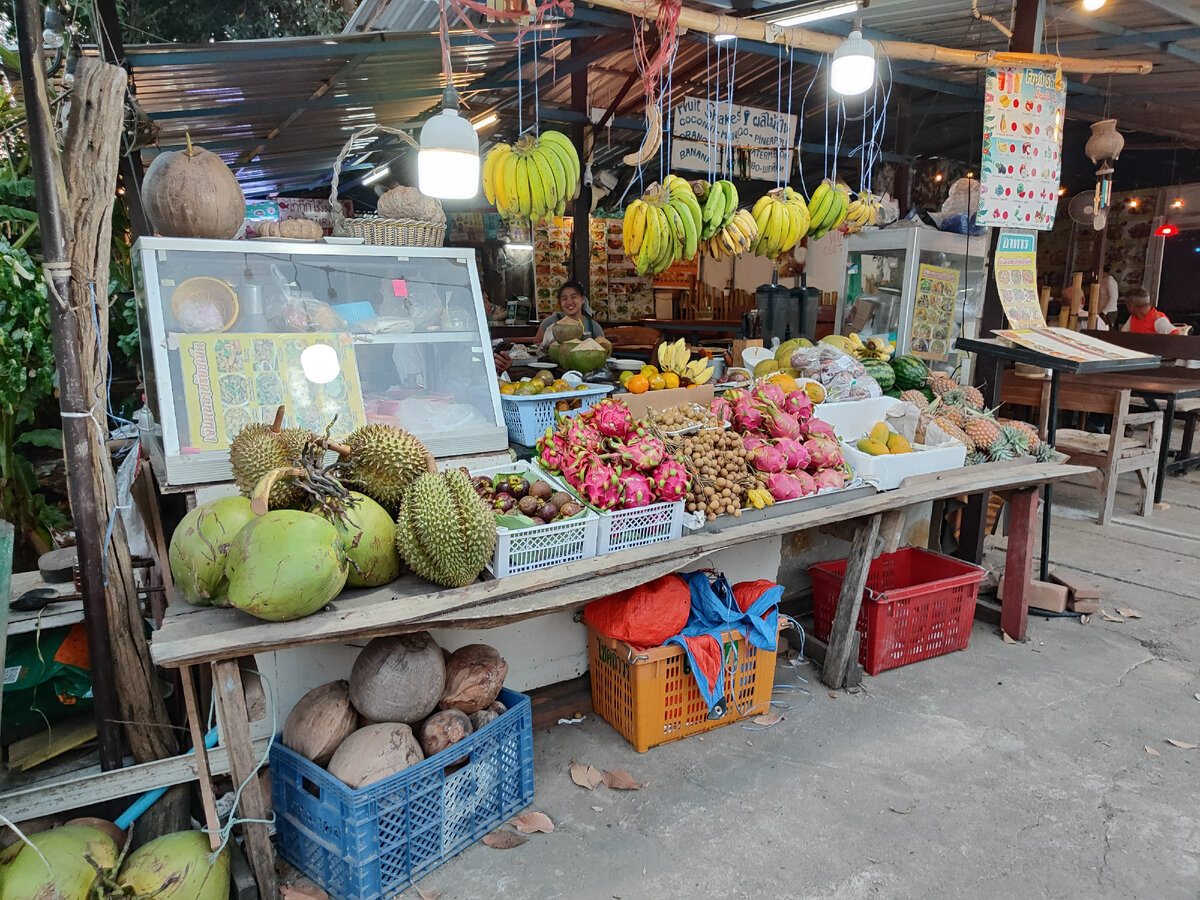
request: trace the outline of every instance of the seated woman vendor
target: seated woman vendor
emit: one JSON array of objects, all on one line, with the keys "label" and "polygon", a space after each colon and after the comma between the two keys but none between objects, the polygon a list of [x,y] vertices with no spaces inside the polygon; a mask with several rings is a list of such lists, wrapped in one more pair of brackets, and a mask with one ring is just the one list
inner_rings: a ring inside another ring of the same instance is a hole
[{"label": "seated woman vendor", "polygon": [[1190,326],[1175,326],[1165,314],[1153,307],[1148,291],[1144,288],[1139,287],[1130,291],[1124,298],[1125,305],[1131,317],[1122,327],[1123,331],[1134,333],[1151,334],[1187,334],[1190,330]]},{"label": "seated woman vendor", "polygon": [[558,303],[559,311],[547,317],[541,322],[536,338],[537,344],[544,349],[553,341],[552,326],[561,321],[580,321],[583,326],[582,339],[603,337],[603,328],[595,321],[582,285],[577,281],[568,281],[561,286],[558,293]]}]

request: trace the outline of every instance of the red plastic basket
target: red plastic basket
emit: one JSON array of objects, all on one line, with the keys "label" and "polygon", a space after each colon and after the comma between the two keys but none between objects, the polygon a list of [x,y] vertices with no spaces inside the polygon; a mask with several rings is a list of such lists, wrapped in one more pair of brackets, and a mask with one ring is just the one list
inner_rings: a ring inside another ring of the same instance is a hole
[{"label": "red plastic basket", "polygon": [[[986,572],[979,567],[920,548],[904,548],[894,553],[882,555],[871,563],[856,628],[860,635],[859,661],[869,675],[968,647],[979,586]],[[845,559],[814,564],[809,568],[814,590],[814,629],[817,639],[828,642],[847,563]]]}]

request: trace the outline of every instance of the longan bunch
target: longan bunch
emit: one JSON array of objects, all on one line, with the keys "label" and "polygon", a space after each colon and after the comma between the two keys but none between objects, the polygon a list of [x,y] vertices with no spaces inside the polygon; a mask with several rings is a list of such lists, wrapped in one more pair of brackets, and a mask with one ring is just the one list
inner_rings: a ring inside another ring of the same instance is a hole
[{"label": "longan bunch", "polygon": [[697,426],[714,427],[720,428],[722,424],[706,407],[696,404],[689,404],[685,403],[672,408],[654,412],[652,417],[654,423],[666,432],[676,432],[683,429]]},{"label": "longan bunch", "polygon": [[740,435],[732,431],[725,431],[719,425],[682,438],[682,461],[692,477],[691,488],[686,498],[686,509],[690,512],[703,512],[710,522],[720,514],[728,514],[740,519],[746,493],[757,486],[757,480],[748,463],[747,454]]}]

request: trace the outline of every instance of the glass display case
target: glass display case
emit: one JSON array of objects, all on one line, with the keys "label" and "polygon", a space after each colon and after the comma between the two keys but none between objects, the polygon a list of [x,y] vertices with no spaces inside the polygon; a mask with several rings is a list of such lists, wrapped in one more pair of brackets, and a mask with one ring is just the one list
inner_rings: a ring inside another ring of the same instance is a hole
[{"label": "glass display case", "polygon": [[507,439],[473,250],[344,245],[273,240],[217,241],[175,238],[141,238],[134,247],[133,258],[147,405],[141,427],[163,484],[184,485],[230,479],[228,448],[232,437],[249,422],[272,422],[280,404],[285,407],[285,424],[341,437],[364,423],[394,424],[416,434],[437,457],[504,450]]},{"label": "glass display case", "polygon": [[937,231],[927,227],[900,223],[889,228],[847,235],[843,243],[844,289],[840,292],[836,313],[839,334],[857,333],[865,340],[876,335],[896,342],[896,355],[911,353],[924,359],[932,369],[957,374],[961,381],[971,374],[954,346],[957,337],[975,337],[983,301],[988,237],[961,235]]}]

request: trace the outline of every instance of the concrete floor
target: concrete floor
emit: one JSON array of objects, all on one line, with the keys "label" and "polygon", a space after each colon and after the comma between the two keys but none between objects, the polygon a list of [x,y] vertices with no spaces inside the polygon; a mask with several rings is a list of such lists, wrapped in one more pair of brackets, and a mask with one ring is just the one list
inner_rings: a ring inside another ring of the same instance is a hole
[{"label": "concrete floor", "polygon": [[[1200,567],[1200,475],[1170,479],[1165,497],[1172,506],[1147,521],[1135,518],[1133,495],[1121,495],[1118,522],[1096,527],[1091,493],[1071,487],[1058,491],[1052,557],[1057,568],[1080,572],[1103,589],[1105,610],[1133,607],[1143,616],[1120,623],[1031,617],[1027,644],[1007,644],[992,626],[976,623],[968,650],[867,678],[858,693],[827,693],[807,662],[797,671],[814,691],[778,690],[775,697],[791,707],[776,727],[752,731],[738,723],[640,755],[598,717],[535,732],[536,798],[530,809],[547,812],[557,829],[506,852],[476,844],[418,883],[424,894],[447,900],[490,898],[802,898],[1200,898],[1200,750],[1174,748],[1166,739],[1200,744]],[[639,791],[583,790],[567,776],[572,758],[605,769],[626,769],[648,786]],[[776,684],[798,686],[797,672],[780,665]]]}]

